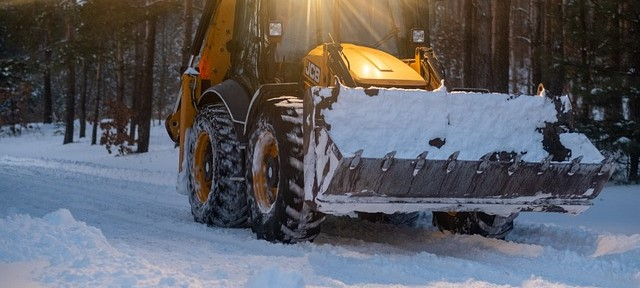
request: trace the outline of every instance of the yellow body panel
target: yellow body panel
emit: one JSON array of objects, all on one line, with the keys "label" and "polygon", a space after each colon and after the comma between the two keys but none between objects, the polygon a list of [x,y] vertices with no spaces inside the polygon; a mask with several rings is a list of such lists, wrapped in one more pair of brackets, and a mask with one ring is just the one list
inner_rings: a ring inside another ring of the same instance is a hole
[{"label": "yellow body panel", "polygon": [[201,95],[201,84],[202,80],[209,80],[210,84],[214,85],[222,82],[230,66],[230,60],[231,56],[226,46],[228,42],[232,40],[235,15],[236,0],[221,1],[221,2],[213,17],[213,22],[208,30],[200,55],[198,64],[199,74],[183,74],[182,79],[180,107],[170,118],[175,121],[175,116],[179,114],[179,139],[180,147],[179,170],[182,171],[182,164],[184,160],[185,139],[184,135],[192,126],[196,116],[196,107],[193,106],[199,101]]},{"label": "yellow body panel", "polygon": [[215,13],[211,27],[208,31],[201,53],[201,57],[199,61],[200,77],[203,79],[210,80],[212,86],[223,81],[230,65],[230,53],[227,49],[227,43],[232,40],[235,15],[236,0],[222,1],[218,9]]},{"label": "yellow body panel", "polygon": [[192,127],[196,114],[196,110],[194,106],[194,101],[192,101],[196,95],[200,95],[200,82],[197,75],[184,73],[182,77],[181,97],[180,108],[176,113],[180,113],[180,120],[179,124],[180,128],[180,133],[179,138],[180,144],[179,167],[179,171],[182,171],[182,167],[185,145],[185,132]]},{"label": "yellow body panel", "polygon": [[332,76],[327,66],[326,61],[326,56],[322,45],[315,48],[309,52],[307,56],[303,60],[303,70],[305,89],[314,86],[325,86],[323,87],[331,86],[333,81]]},{"label": "yellow body panel", "polygon": [[[349,65],[351,75],[359,85],[368,86],[395,87],[418,88],[426,88],[426,81],[420,74],[419,70],[409,65],[403,61],[385,52],[376,49],[350,44],[342,44],[343,52]],[[311,50],[303,62],[305,86],[333,86],[333,78],[327,66],[327,56],[322,45]]]},{"label": "yellow body panel", "polygon": [[424,79],[414,70],[404,62],[393,56],[380,50],[370,48],[351,44],[342,44],[343,52],[347,59],[351,69],[351,74],[355,81],[363,85],[382,86],[411,87],[424,87],[426,84]]}]

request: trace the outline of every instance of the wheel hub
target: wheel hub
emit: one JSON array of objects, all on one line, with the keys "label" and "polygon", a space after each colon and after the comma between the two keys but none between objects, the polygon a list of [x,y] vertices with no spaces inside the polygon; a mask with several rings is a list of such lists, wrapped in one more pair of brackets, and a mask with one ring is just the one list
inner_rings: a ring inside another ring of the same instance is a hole
[{"label": "wheel hub", "polygon": [[212,152],[211,145],[207,145],[207,150],[205,154],[205,161],[204,165],[205,181],[207,182],[211,182],[213,178],[213,156]]},{"label": "wheel hub", "polygon": [[252,185],[256,202],[262,211],[268,211],[275,202],[277,198],[279,189],[279,159],[277,142],[274,136],[270,133],[263,133],[256,142],[253,159],[252,158],[253,180]]},{"label": "wheel hub", "polygon": [[267,186],[271,188],[277,188],[279,179],[279,173],[278,160],[276,156],[276,158],[272,157],[269,156],[266,160],[266,178]]},{"label": "wheel hub", "polygon": [[199,134],[195,144],[193,171],[195,185],[194,189],[197,195],[198,200],[202,203],[206,202],[210,194],[213,180],[213,176],[215,169],[213,159],[213,150],[208,133],[202,133]]}]

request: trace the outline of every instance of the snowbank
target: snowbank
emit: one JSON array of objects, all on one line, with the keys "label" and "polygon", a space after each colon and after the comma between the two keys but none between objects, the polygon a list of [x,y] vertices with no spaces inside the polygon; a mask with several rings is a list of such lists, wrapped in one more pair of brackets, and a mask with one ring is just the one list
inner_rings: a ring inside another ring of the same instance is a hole
[{"label": "snowbank", "polygon": [[68,286],[71,282],[74,287],[129,287],[138,286],[169,287],[197,285],[197,280],[186,278],[182,275],[165,272],[144,260],[134,256],[123,253],[111,246],[100,230],[75,220],[69,210],[62,209],[46,215],[42,218],[33,218],[28,215],[15,215],[0,220],[0,260],[7,269],[23,266],[34,270],[31,273],[36,279],[23,279],[20,284],[27,284],[31,281],[35,280],[47,287],[61,287]]}]

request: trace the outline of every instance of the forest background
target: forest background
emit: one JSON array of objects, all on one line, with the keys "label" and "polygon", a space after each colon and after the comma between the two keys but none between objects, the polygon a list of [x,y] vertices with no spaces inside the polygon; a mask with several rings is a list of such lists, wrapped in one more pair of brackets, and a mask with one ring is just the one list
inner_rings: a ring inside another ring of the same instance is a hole
[{"label": "forest background", "polygon": [[[167,117],[172,111],[179,87],[180,76],[189,58],[190,44],[204,5],[203,0],[0,0],[0,136],[15,136],[35,122],[57,123],[64,128],[64,143],[74,142],[74,127],[79,129],[78,137],[86,137],[87,123],[92,123],[91,143],[106,145],[110,153],[116,147],[119,154],[148,151],[150,125]],[[397,0],[415,3],[416,10],[424,19],[416,24],[427,31],[427,43],[433,48],[444,71],[447,87],[487,88],[492,91],[516,94],[535,94],[540,82],[553,95],[570,95],[574,109],[576,129],[588,135],[601,151],[613,158],[618,168],[614,180],[618,182],[639,182],[640,151],[640,1],[632,0]],[[105,132],[97,136],[99,126]]]}]

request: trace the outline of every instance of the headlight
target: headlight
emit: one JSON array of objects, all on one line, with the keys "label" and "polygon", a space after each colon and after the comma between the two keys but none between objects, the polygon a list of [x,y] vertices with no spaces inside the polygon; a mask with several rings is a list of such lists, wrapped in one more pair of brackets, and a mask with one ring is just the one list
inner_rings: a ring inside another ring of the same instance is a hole
[{"label": "headlight", "polygon": [[272,37],[282,37],[283,27],[282,23],[280,22],[270,22],[269,25],[269,36]]},{"label": "headlight", "polygon": [[414,44],[425,43],[425,36],[426,34],[424,29],[412,29],[412,40]]}]

